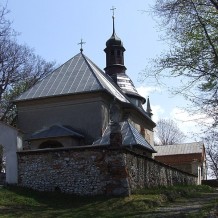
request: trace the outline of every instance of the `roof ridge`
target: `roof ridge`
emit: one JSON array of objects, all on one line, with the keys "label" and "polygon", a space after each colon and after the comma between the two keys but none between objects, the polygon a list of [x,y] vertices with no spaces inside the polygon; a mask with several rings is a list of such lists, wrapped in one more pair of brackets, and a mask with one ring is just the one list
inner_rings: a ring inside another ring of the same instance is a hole
[{"label": "roof ridge", "polygon": [[171,146],[175,146],[173,147],[178,146],[182,146],[194,144],[204,144],[203,141],[198,141],[200,142],[193,142],[181,143],[177,144],[163,145],[154,145],[157,147],[161,147],[164,146],[162,147]]},{"label": "roof ridge", "polygon": [[[93,72],[94,70],[90,64],[90,63],[102,74],[100,75],[104,77],[104,79],[105,79],[115,88],[117,92],[121,93],[123,96],[124,97],[125,97],[127,101],[128,99],[128,103],[132,103],[131,102],[129,98],[123,91],[119,86],[119,85],[116,84],[110,76],[103,72],[103,70],[99,68],[96,64],[83,54],[84,55],[86,59],[85,59],[88,63],[92,70]],[[94,71],[94,74],[97,79],[97,81],[98,81],[103,89],[104,90],[108,92],[108,89],[105,88],[101,83],[102,82],[99,82],[99,78],[98,77],[95,73]],[[109,92],[111,95],[112,93]],[[120,100],[119,97],[118,100]]]},{"label": "roof ridge", "polygon": [[[144,140],[150,147],[149,149],[154,151],[154,149],[150,144],[145,137],[143,137],[139,131],[128,121],[127,121],[131,129],[133,135],[137,145],[139,142],[140,144],[140,140]],[[135,135],[134,135],[133,131],[134,131],[138,132],[136,133],[140,135],[138,136],[142,138],[138,140],[137,139]]]},{"label": "roof ridge", "polygon": [[[101,87],[103,90],[104,88],[100,82],[94,71],[89,62],[90,61],[94,66],[95,65],[95,68],[96,66],[94,63],[94,62],[91,61],[87,56],[82,53],[80,53],[84,59],[88,66],[90,70],[91,70],[93,75],[96,79],[98,83]],[[99,68],[98,67],[99,71],[103,71]]]},{"label": "roof ridge", "polygon": [[131,131],[131,136],[133,137],[135,145],[136,143],[137,145],[137,141],[134,134],[133,135],[132,127],[128,120],[127,120],[123,122],[126,122],[128,126]]},{"label": "roof ridge", "polygon": [[30,90],[31,90],[37,85],[43,81],[45,79],[50,76],[56,71],[61,68],[68,62],[72,60],[76,57],[80,55],[80,53],[77,54],[69,59],[59,66],[49,73],[44,77],[40,79],[31,87],[17,97],[12,101],[15,102],[19,101],[20,98],[28,92],[30,92]]},{"label": "roof ridge", "polygon": [[[58,124],[54,124],[54,125],[49,126],[41,129],[33,133],[29,139],[29,140],[43,138],[47,138],[44,136],[43,134],[54,131],[55,130],[62,131],[62,133],[58,136],[73,135],[76,137],[81,137],[81,138],[85,137],[81,134],[66,127],[62,125]],[[52,137],[50,136],[48,137],[46,137],[48,138]],[[40,135],[41,133],[41,137]]]}]

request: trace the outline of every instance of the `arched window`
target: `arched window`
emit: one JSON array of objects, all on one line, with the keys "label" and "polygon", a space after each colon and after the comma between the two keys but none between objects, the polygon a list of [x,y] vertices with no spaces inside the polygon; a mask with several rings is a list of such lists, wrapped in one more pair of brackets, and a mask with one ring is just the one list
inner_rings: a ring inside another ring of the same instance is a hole
[{"label": "arched window", "polygon": [[52,148],[56,148],[63,147],[63,145],[59,142],[55,140],[50,140],[46,141],[40,144],[39,149]]}]

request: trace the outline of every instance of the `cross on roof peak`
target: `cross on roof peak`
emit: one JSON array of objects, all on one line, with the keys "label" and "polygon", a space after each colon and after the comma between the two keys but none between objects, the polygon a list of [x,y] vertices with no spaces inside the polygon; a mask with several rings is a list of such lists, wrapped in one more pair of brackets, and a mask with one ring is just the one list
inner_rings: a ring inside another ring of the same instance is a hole
[{"label": "cross on roof peak", "polygon": [[83,51],[83,44],[87,43],[86,42],[85,43],[81,37],[81,41],[77,44],[82,46],[81,47],[80,50],[82,54]]}]

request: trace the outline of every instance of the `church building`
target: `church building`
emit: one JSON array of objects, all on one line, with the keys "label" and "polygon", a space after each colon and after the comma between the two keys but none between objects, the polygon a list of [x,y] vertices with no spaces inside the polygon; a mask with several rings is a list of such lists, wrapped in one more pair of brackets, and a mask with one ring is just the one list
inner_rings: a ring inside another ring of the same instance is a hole
[{"label": "church building", "polygon": [[[140,95],[137,91],[132,81],[127,74],[124,62],[124,55],[125,49],[121,40],[116,34],[113,16],[113,29],[111,37],[107,40],[105,49],[106,63],[104,72],[83,53],[82,42],[80,52],[44,78],[15,100],[18,114],[17,127],[23,133],[23,150],[16,151],[18,173],[17,180],[18,185],[41,191],[59,191],[76,195],[106,195],[127,196],[141,188],[187,184],[196,184],[197,180],[196,176],[181,171],[152,159],[152,154],[156,152],[154,148],[153,130],[156,124],[152,121],[152,113],[149,100]],[[142,109],[147,102],[147,110]]]},{"label": "church building", "polygon": [[116,34],[113,15],[113,28],[111,37],[107,40],[105,49],[106,59],[106,66],[104,72],[83,53],[82,44],[82,39],[80,52],[55,70],[15,100],[18,113],[18,118],[17,127],[24,133],[24,149],[34,150],[39,149],[93,145],[105,146],[111,144],[114,139],[114,144],[119,143],[132,149],[140,148],[140,152],[150,157],[155,151],[153,148],[154,143],[153,136],[153,129],[155,125],[151,118],[152,114],[148,98],[147,103],[147,110],[145,111],[142,105],[146,103],[146,99],[138,93],[132,81],[127,74],[124,62],[124,55],[125,49],[121,40]]}]

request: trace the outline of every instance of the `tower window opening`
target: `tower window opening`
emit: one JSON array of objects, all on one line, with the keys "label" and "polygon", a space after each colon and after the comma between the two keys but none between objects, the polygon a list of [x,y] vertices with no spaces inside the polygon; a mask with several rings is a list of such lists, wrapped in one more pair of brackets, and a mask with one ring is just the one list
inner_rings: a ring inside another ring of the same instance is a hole
[{"label": "tower window opening", "polygon": [[114,51],[111,51],[111,55],[114,56]]},{"label": "tower window opening", "polygon": [[117,56],[121,56],[121,53],[119,49],[117,52]]}]

